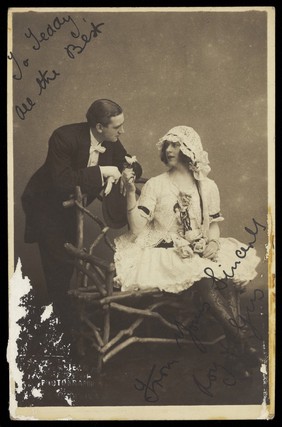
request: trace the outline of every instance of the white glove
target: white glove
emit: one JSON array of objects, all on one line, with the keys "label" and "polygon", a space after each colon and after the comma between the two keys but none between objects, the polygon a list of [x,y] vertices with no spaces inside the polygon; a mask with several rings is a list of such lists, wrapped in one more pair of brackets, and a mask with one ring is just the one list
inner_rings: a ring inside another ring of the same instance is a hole
[{"label": "white glove", "polygon": [[121,174],[116,166],[100,166],[100,169],[102,174],[105,179],[111,177],[113,178],[115,183],[117,183],[121,176]]},{"label": "white glove", "polygon": [[115,182],[114,178],[110,176],[106,180],[106,186],[104,192],[104,196],[109,196],[107,195],[111,192],[114,181]]}]

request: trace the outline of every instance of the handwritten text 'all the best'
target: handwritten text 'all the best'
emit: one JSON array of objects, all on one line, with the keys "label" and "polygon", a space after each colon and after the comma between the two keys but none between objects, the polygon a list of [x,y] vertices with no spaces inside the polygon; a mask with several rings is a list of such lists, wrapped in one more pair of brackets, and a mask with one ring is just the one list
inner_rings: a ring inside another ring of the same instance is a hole
[{"label": "handwritten text 'all the best'", "polygon": [[[24,32],[24,36],[32,43],[31,48],[33,54],[39,51],[47,45],[55,34],[65,27],[71,27],[70,34],[71,38],[71,42],[66,44],[63,48],[68,57],[73,60],[79,55],[83,53],[86,47],[102,32],[101,27],[104,23],[95,24],[90,21],[90,25],[85,18],[82,19],[87,26],[87,32],[82,33],[79,27],[73,18],[69,15],[64,17],[60,17],[56,16],[54,20],[45,27],[44,31],[36,32],[28,26],[27,30]],[[34,79],[38,92],[39,97],[60,74],[57,70],[39,69]],[[29,67],[30,63],[30,58],[21,59],[15,56],[11,50],[7,58],[12,61],[15,71],[13,74],[13,80],[21,81],[24,79],[25,69]],[[15,106],[15,111],[17,115],[21,120],[25,120],[28,113],[30,113],[36,105],[38,100],[27,95],[25,101]]]}]

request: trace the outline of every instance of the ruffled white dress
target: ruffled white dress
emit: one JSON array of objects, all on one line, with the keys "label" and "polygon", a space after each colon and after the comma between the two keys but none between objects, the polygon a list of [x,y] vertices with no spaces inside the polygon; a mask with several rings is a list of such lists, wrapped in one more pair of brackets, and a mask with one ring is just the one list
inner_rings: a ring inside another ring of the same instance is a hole
[{"label": "ruffled white dress", "polygon": [[[203,258],[200,253],[196,253],[191,249],[197,240],[201,247],[202,219],[201,199],[196,184],[189,194],[185,194],[189,207],[189,231],[183,229],[183,223],[180,219],[181,202],[183,195],[171,180],[169,173],[167,172],[148,180],[143,188],[138,203],[141,212],[148,220],[147,225],[137,237],[129,231],[115,239],[116,250],[115,260],[117,275],[114,282],[123,291],[154,288],[173,293],[178,293],[190,287],[202,278],[210,278],[219,283],[217,279],[225,280],[230,277],[238,287],[256,277],[256,268],[260,260],[254,248],[249,248],[244,258],[238,256],[241,247],[246,249],[246,245],[233,238],[220,238],[220,247],[216,261]],[[213,180],[206,178],[205,183],[206,200],[210,222],[223,220],[220,211],[220,200],[218,188]],[[158,247],[160,242],[169,244],[174,247]]]}]

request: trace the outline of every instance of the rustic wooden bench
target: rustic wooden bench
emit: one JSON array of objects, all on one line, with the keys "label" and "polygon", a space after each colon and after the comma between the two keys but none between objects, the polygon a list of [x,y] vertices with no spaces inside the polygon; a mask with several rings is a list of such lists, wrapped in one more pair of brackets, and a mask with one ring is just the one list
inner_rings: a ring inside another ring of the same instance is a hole
[{"label": "rustic wooden bench", "polygon": [[[96,215],[86,208],[86,198],[81,192],[80,187],[75,188],[75,197],[63,203],[66,208],[76,205],[77,227],[76,246],[66,242],[65,247],[70,255],[75,258],[75,286],[69,290],[69,294],[76,304],[79,316],[79,326],[76,333],[79,350],[83,354],[87,345],[95,348],[97,352],[97,371],[101,371],[103,365],[125,348],[135,343],[176,344],[195,344],[195,339],[189,331],[189,327],[195,318],[187,308],[196,295],[193,288],[176,295],[161,291],[157,288],[124,292],[114,288],[115,267],[114,262],[110,262],[93,254],[95,248],[100,244],[106,244],[114,254],[115,247],[108,235],[110,228]],[[84,248],[84,219],[86,215],[96,223],[100,230],[97,236],[88,248]],[[223,339],[224,335],[220,334],[211,339],[200,342],[205,345],[212,345]],[[152,327],[144,327],[144,323],[152,323],[153,319],[155,329],[152,333]],[[139,183],[143,184],[146,180],[140,178]],[[156,322],[160,325],[159,333],[156,327]],[[164,328],[168,332],[165,337],[163,332]],[[140,189],[136,190],[140,195]]]}]

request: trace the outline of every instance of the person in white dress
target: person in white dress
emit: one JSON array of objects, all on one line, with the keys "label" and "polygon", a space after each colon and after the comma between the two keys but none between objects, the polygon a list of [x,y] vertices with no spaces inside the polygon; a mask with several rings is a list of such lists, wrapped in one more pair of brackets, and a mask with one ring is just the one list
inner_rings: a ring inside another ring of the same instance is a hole
[{"label": "person in white dress", "polygon": [[[242,292],[249,281],[256,277],[256,268],[260,260],[252,246],[245,248],[244,244],[233,238],[220,238],[219,222],[223,220],[220,210],[220,200],[218,188],[215,182],[207,177],[210,170],[208,155],[203,149],[200,138],[193,128],[185,126],[173,127],[157,144],[161,158],[168,168],[166,172],[147,181],[142,190],[140,197],[136,200],[134,172],[128,168],[122,176],[127,192],[127,203],[129,231],[115,239],[116,250],[115,261],[117,275],[114,282],[124,291],[139,289],[159,288],[162,292],[179,293],[186,290],[192,286],[196,286],[205,302],[209,304],[210,310],[222,326],[231,346],[237,353],[236,361],[258,364],[259,360],[256,350],[249,346],[243,332],[234,326],[238,320],[236,289]],[[243,369],[247,377],[249,374],[247,369]],[[256,223],[256,227],[262,226]]]}]

